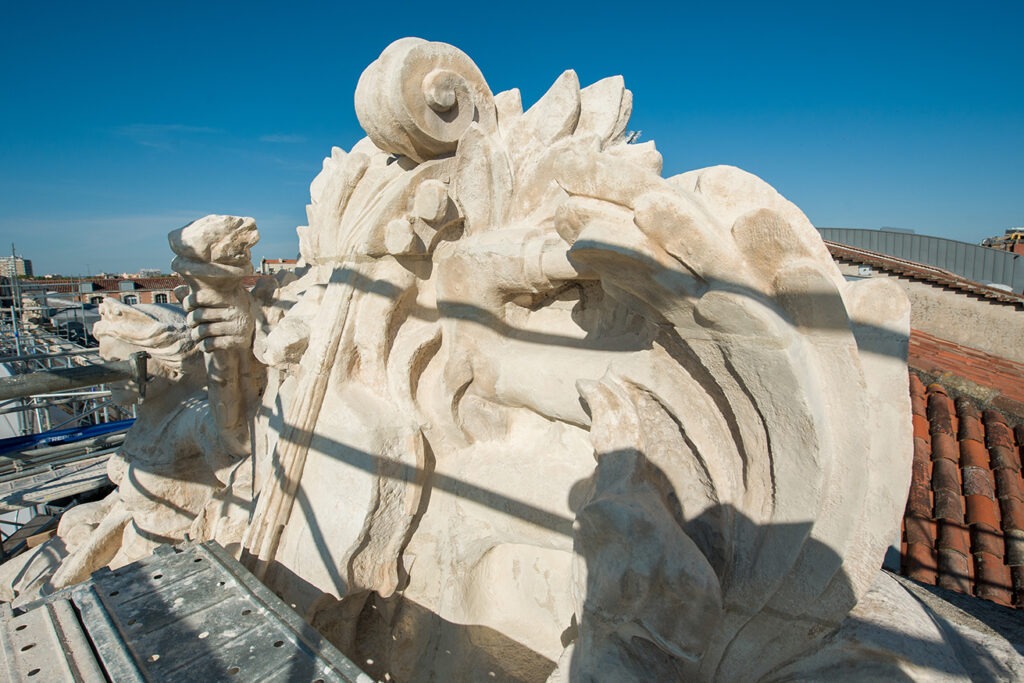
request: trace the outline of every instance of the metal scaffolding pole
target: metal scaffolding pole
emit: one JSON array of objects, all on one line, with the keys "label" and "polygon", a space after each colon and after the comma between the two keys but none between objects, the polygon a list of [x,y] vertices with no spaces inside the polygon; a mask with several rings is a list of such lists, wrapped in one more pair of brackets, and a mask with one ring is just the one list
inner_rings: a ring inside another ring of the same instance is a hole
[{"label": "metal scaffolding pole", "polygon": [[55,358],[85,355],[91,355],[99,353],[98,349],[84,349],[78,350],[52,353],[34,354],[28,354],[0,357],[0,363],[6,363],[28,361],[38,361]]},{"label": "metal scaffolding pole", "polygon": [[131,361],[118,361],[72,368],[58,368],[4,378],[0,378],[0,400],[66,390],[129,379],[135,379],[142,387],[146,379],[146,354],[134,354]]}]

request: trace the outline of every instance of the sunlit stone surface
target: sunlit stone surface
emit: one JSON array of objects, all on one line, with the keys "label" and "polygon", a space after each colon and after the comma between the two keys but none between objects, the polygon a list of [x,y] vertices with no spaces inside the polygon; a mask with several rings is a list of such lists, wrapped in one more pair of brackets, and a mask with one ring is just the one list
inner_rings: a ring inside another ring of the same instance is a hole
[{"label": "sunlit stone surface", "polygon": [[[256,235],[252,220],[212,215],[171,235],[176,267],[192,287],[186,302],[197,359],[191,374],[207,392],[154,386],[142,412],[167,411],[162,422],[144,416],[130,438],[153,448],[131,452],[116,500],[61,534],[72,553],[56,577],[77,581],[84,571],[144,554],[137,500],[147,477],[173,470],[180,482],[159,489],[147,518],[167,538],[218,539],[373,675],[394,680],[754,680],[758,678],[926,675],[927,666],[898,652],[901,645],[843,650],[850,666],[813,656],[872,625],[936,639],[934,626],[902,589],[876,577],[885,549],[896,536],[910,476],[911,436],[905,355],[909,310],[903,293],[881,281],[845,282],[805,215],[763,181],[734,167],[712,167],[664,179],[655,145],[626,142],[632,96],[618,76],[582,88],[569,70],[525,113],[517,90],[493,95],[473,61],[452,46],[407,38],[394,43],[364,72],[356,90],[356,112],[368,136],[347,152],[335,148],[312,183],[307,226],[298,228],[302,269],[262,281],[250,295],[240,285]],[[858,602],[860,631],[842,623]]]}]

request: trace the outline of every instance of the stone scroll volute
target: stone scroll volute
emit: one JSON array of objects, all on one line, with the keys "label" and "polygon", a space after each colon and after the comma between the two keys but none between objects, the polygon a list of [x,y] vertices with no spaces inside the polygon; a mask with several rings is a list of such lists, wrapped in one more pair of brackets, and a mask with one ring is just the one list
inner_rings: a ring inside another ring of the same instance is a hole
[{"label": "stone scroll volute", "polygon": [[493,95],[475,63],[453,46],[408,37],[392,44],[363,73],[355,92],[355,110],[367,136],[346,152],[336,147],[311,185],[309,225],[298,228],[303,268],[260,302],[253,348],[269,377],[253,439],[257,498],[241,545],[251,568],[378,678],[397,680],[755,680],[783,670],[813,678],[798,662],[833,635],[871,586],[885,549],[896,533],[908,484],[911,447],[905,358],[910,313],[904,296],[879,284],[845,282],[806,215],[761,179],[732,167],[712,167],[665,179],[654,143],[634,144],[625,135],[634,99],[618,76],[581,88],[575,72],[565,71],[539,101],[524,111],[518,90]]},{"label": "stone scroll volute", "polygon": [[477,122],[493,130],[495,116],[493,98],[480,70],[463,52],[449,45],[415,38],[406,38],[393,43],[363,73],[356,88],[355,99],[356,112],[361,125],[371,140],[382,150],[406,156],[418,162],[452,153],[471,123]]}]

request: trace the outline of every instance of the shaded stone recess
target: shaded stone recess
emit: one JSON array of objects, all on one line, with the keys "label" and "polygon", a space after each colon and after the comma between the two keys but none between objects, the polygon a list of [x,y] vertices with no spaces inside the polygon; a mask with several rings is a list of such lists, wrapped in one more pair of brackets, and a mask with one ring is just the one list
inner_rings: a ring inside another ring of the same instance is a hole
[{"label": "shaded stone recess", "polygon": [[[935,622],[905,589],[879,578],[878,566],[904,512],[914,447],[906,372],[909,306],[898,286],[882,281],[847,283],[805,215],[760,178],[723,165],[665,178],[654,143],[630,144],[625,135],[633,101],[620,76],[581,87],[575,72],[565,71],[541,99],[526,110],[516,89],[494,95],[471,58],[452,46],[407,37],[392,44],[365,70],[356,88],[355,110],[367,136],[347,151],[335,148],[312,183],[307,225],[298,228],[300,268],[262,280],[250,295],[239,286],[257,230],[251,219],[212,215],[170,235],[176,266],[190,285],[185,305],[199,394],[179,399],[195,417],[145,427],[138,436],[160,446],[132,456],[117,499],[62,535],[77,566],[102,566],[127,548],[121,529],[140,529],[138,508],[117,503],[137,495],[155,502],[147,528],[215,539],[232,549],[252,571],[374,677],[400,681],[764,680],[875,675],[928,678],[930,664],[912,656],[914,644],[943,640]],[[189,461],[174,474],[181,488],[145,486],[144,471],[165,477],[176,452]],[[866,649],[849,645],[862,636],[851,620],[874,633],[896,631],[907,635]],[[847,646],[847,667],[837,673],[814,653]],[[953,659],[941,672],[954,680],[970,677]],[[104,553],[80,554],[103,529]],[[188,451],[205,429],[202,452]]]}]

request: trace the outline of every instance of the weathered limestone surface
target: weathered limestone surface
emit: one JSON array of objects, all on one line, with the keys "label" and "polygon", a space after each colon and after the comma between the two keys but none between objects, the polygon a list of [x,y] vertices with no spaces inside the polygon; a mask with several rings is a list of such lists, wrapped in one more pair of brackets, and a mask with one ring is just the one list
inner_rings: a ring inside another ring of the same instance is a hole
[{"label": "weathered limestone surface", "polygon": [[[121,501],[141,492],[142,472],[161,477],[181,459],[181,487],[159,489],[168,511],[145,513],[127,503],[102,517],[98,527],[140,528],[143,516],[166,537],[218,538],[375,676],[400,680],[748,680],[811,676],[823,666],[813,655],[844,640],[840,628],[858,603],[900,610],[913,601],[898,590],[865,602],[902,512],[910,474],[911,434],[905,362],[909,309],[902,291],[884,282],[846,283],[805,215],[763,181],[734,167],[714,167],[664,179],[655,145],[625,142],[633,97],[617,76],[582,88],[569,70],[526,112],[515,90],[493,95],[473,61],[451,46],[409,38],[394,42],[364,73],[356,90],[356,112],[368,136],[347,152],[335,148],[312,184],[307,226],[298,228],[303,270],[263,281],[250,296],[237,285],[256,235],[251,219],[212,216],[171,235],[176,267],[191,284],[185,307],[208,377],[202,396],[187,388],[163,390],[183,406],[131,432],[153,444],[152,454],[128,459],[140,476],[121,478]],[[839,674],[862,678],[894,658],[881,651],[859,651]],[[907,613],[925,635],[928,617]],[[138,545],[117,548],[114,562]]]},{"label": "weathered limestone surface", "polygon": [[[100,306],[101,321],[93,327],[103,357],[123,361],[139,350],[149,354],[145,400],[121,450],[108,461],[108,476],[118,489],[104,500],[77,506],[62,515],[56,540],[3,566],[0,582],[12,589],[5,598],[25,600],[81,581],[103,566],[116,568],[148,556],[160,544],[181,542],[188,537],[215,539],[230,547],[237,546],[251,506],[252,489],[250,471],[229,449],[235,434],[209,408],[208,393],[215,388],[203,368],[202,355],[181,309],[161,304],[129,306],[108,298]],[[139,401],[138,387],[131,383],[113,391],[113,398],[127,405]],[[246,386],[236,374],[229,385],[237,390]]]}]

